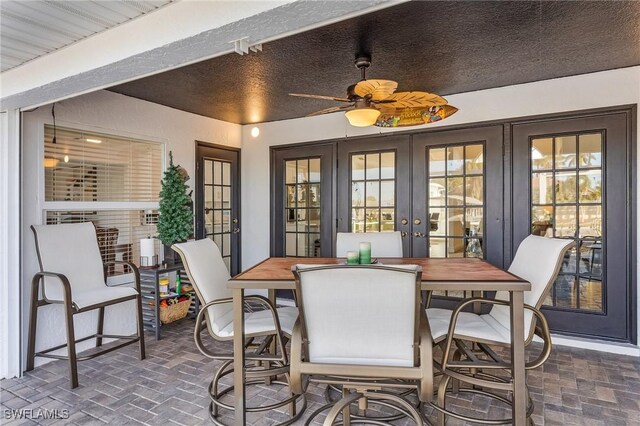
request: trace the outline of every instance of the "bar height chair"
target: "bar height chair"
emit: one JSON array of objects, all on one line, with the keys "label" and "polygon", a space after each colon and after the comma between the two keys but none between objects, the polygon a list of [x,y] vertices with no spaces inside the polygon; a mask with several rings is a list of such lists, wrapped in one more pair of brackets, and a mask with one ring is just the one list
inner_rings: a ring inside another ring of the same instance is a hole
[{"label": "bar height chair", "polygon": [[338,232],[336,238],[336,257],[346,257],[348,251],[358,251],[360,242],[366,241],[371,243],[371,253],[372,257],[403,257],[403,252],[401,232],[397,231],[393,232],[350,233],[346,232]]},{"label": "bar height chair", "polygon": [[[52,225],[35,225],[31,227],[34,234],[40,270],[32,279],[31,304],[28,344],[27,371],[33,370],[36,356],[57,359],[66,359],[69,363],[71,388],[77,388],[78,382],[77,361],[87,360],[137,342],[139,343],[139,356],[141,360],[145,358],[144,330],[142,319],[140,281],[137,267],[129,262],[114,261],[103,264],[98,244],[95,226],[90,222],[81,223]],[[64,310],[67,343],[36,352],[37,311],[39,307],[51,304],[61,304]],[[132,336],[103,334],[105,307],[124,302],[135,299],[137,314],[137,334]],[[116,263],[127,265],[134,274],[135,288],[122,286],[110,287],[106,285],[106,271],[109,266]],[[97,333],[76,340],[73,319],[74,315],[98,309]],[[75,344],[95,337],[97,347],[101,347],[103,338],[123,339],[125,341],[86,356],[77,356]],[[56,355],[51,352],[67,347],[68,355]]]},{"label": "bar height chair", "polygon": [[[219,418],[219,408],[234,411],[234,406],[223,402],[222,398],[233,391],[233,386],[220,390],[219,385],[222,378],[233,373],[233,352],[212,351],[202,340],[202,332],[206,328],[210,336],[217,341],[233,341],[233,312],[231,292],[227,287],[227,283],[231,277],[216,244],[209,238],[199,240],[176,244],[171,246],[180,256],[197,296],[203,305],[197,317],[194,333],[194,340],[201,353],[209,358],[223,361],[222,365],[218,368],[208,388],[210,400],[209,417],[214,424],[223,425]],[[290,307],[275,308],[269,299],[261,296],[253,295],[244,297],[245,302],[259,306],[262,310],[249,309],[245,314],[246,361],[250,364],[246,368],[246,384],[276,384],[288,387],[289,358],[285,347],[291,336],[293,325],[298,315],[298,308]],[[288,397],[270,404],[245,408],[247,412],[262,412],[289,405],[290,417],[282,425],[292,424],[302,415],[306,408],[306,396],[291,394]],[[286,381],[277,380],[277,376],[284,376]],[[301,401],[300,410],[295,406]]]},{"label": "bar height chair", "polygon": [[[440,345],[443,352],[441,360],[435,362],[436,367],[443,375],[438,388],[438,402],[432,406],[439,412],[439,424],[444,425],[445,414],[465,421],[489,424],[502,424],[511,423],[513,419],[483,419],[459,414],[446,408],[446,393],[467,392],[483,394],[510,406],[510,400],[494,391],[513,392],[513,387],[510,379],[496,375],[499,370],[510,371],[510,362],[504,360],[493,350],[492,346],[507,348],[511,347],[509,293],[499,290],[494,299],[476,298],[465,299],[453,309],[428,308],[426,312],[431,326],[434,344]],[[559,239],[530,235],[522,241],[508,271],[530,282],[532,289],[524,294],[525,347],[531,343],[535,334],[543,340],[543,347],[538,357],[525,365],[527,370],[534,369],[545,363],[551,352],[551,340],[548,326],[540,307],[556,279],[566,253],[574,244],[574,239]],[[477,303],[493,305],[488,314],[479,314],[464,311],[468,307]],[[529,397],[528,416],[533,412],[533,403]],[[468,383],[472,388],[462,388],[459,383]]]},{"label": "bar height chair", "polygon": [[[387,424],[386,420],[376,417],[367,417],[366,408],[369,401],[377,402],[411,418],[417,424],[423,425],[424,419],[420,411],[397,391],[404,390],[417,391],[420,402],[429,402],[433,396],[433,374],[431,334],[420,296],[421,269],[417,266],[392,267],[359,265],[327,266],[296,265],[294,272],[299,303],[299,317],[294,327],[291,345],[291,382],[293,393],[304,394],[309,382],[342,386],[343,398],[336,402],[332,401],[312,413],[305,424],[310,424],[320,413],[331,408],[323,424],[332,426],[342,412],[342,424]],[[351,415],[349,406],[357,401],[365,412],[361,415]]]}]

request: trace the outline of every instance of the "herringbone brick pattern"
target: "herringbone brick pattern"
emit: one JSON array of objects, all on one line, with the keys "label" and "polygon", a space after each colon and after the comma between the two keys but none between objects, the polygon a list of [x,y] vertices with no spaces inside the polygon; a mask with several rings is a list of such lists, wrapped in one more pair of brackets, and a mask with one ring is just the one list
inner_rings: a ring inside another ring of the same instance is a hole
[{"label": "herringbone brick pattern", "polygon": [[[63,361],[56,361],[40,367],[20,378],[0,381],[0,424],[58,424],[171,425],[209,424],[207,386],[219,362],[207,359],[198,352],[192,338],[193,320],[183,320],[165,327],[162,341],[156,342],[151,335],[147,336],[147,360],[138,361],[135,345],[79,364],[80,387],[69,390],[67,364]],[[536,424],[559,425],[579,424],[590,425],[640,425],[640,359],[589,351],[556,347],[549,361],[541,368],[528,374],[531,396],[535,403],[533,419]],[[479,395],[460,394],[448,399],[450,406],[462,413],[494,417],[507,416],[508,412],[503,406]],[[18,409],[68,410],[70,416],[66,419],[8,420],[6,411]],[[255,385],[247,388],[250,404],[263,404],[285,396],[284,388]],[[285,417],[281,410],[265,413],[249,414],[249,422],[253,425],[272,425]],[[307,415],[324,403],[323,387],[313,385],[309,387]],[[436,419],[431,408],[424,410],[431,420]],[[221,420],[231,424],[232,418],[228,412]],[[464,423],[451,418],[446,424],[457,425]],[[230,348],[229,343],[214,343],[219,346]],[[406,420],[398,424],[413,424]]]}]

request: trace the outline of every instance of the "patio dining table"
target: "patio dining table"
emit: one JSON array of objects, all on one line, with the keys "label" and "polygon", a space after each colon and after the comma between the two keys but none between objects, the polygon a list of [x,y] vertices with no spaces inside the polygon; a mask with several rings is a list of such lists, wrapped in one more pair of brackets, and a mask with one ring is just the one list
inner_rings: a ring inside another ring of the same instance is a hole
[{"label": "patio dining table", "polygon": [[[526,398],[524,336],[524,292],[531,289],[530,283],[481,259],[469,258],[452,258],[442,259],[420,258],[383,258],[378,261],[385,265],[419,265],[422,269],[422,290],[437,291],[469,291],[473,292],[492,291],[508,291],[510,296],[512,376],[513,390],[513,421],[517,426],[526,424],[527,403]],[[345,259],[335,258],[268,258],[231,279],[228,286],[232,291],[234,316],[234,365],[235,425],[246,425],[246,406],[244,358],[244,290],[268,289],[270,299],[275,300],[275,290],[295,290],[295,283],[292,267],[297,264],[314,264],[323,265],[344,263]]]}]

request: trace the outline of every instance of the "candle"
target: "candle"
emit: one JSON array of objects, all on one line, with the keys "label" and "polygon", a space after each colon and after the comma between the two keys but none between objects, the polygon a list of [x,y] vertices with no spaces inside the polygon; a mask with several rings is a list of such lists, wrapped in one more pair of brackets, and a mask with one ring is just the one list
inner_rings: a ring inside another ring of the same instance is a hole
[{"label": "candle", "polygon": [[360,264],[370,264],[371,262],[371,243],[369,242],[360,242],[359,245],[359,258]]},{"label": "candle", "polygon": [[155,258],[155,238],[146,238],[140,240],[140,260],[141,265],[146,267],[151,266],[155,266],[156,261]]},{"label": "candle", "polygon": [[348,251],[347,254],[347,264],[358,264],[359,262],[359,253],[356,251]]}]

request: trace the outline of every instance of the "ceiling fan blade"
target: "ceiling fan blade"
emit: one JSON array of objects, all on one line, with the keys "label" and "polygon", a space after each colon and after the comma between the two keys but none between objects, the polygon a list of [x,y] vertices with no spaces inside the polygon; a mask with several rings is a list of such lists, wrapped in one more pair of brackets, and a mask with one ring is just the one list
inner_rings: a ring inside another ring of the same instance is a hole
[{"label": "ceiling fan blade", "polygon": [[377,127],[401,127],[421,125],[440,121],[454,114],[459,110],[455,107],[450,105],[445,105],[433,106],[425,108],[397,108],[392,112],[384,112],[392,110],[387,104],[383,104],[381,108],[381,114],[375,124]]},{"label": "ceiling fan blade", "polygon": [[289,95],[291,96],[309,98],[316,99],[329,100],[341,102],[351,102],[349,99],[345,98],[334,97],[328,96],[318,95],[304,94],[290,93]]},{"label": "ceiling fan blade", "polygon": [[354,106],[352,105],[348,105],[344,106],[340,106],[332,107],[317,111],[307,115],[309,118],[309,116],[313,116],[331,113],[341,111],[345,111],[350,109]]},{"label": "ceiling fan blade", "polygon": [[379,101],[389,107],[404,108],[425,108],[435,106],[442,106],[447,104],[447,100],[439,95],[425,92],[414,91],[410,92],[401,92],[395,93]]},{"label": "ceiling fan blade", "polygon": [[372,100],[381,100],[386,98],[393,94],[398,86],[397,82],[389,80],[377,80],[374,79],[370,80],[364,80],[357,83],[354,88],[354,92],[357,96],[364,97],[370,95]]}]

